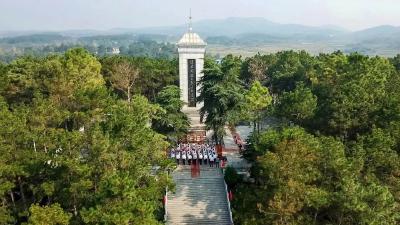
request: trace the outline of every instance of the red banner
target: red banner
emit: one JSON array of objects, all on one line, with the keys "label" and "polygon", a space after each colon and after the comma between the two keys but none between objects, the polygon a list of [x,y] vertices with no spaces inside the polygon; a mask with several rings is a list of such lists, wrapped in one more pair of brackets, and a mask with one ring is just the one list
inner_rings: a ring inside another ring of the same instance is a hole
[{"label": "red banner", "polygon": [[199,164],[197,160],[192,160],[191,169],[191,176],[192,178],[196,178],[200,176],[200,168]]},{"label": "red banner", "polygon": [[223,152],[223,148],[222,145],[216,145],[216,149],[218,156],[218,157],[222,157]]}]

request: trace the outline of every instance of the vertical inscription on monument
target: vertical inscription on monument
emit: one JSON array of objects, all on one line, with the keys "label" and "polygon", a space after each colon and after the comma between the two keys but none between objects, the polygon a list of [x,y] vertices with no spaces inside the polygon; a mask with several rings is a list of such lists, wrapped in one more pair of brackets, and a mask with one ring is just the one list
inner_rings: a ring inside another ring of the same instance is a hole
[{"label": "vertical inscription on monument", "polygon": [[188,103],[189,107],[196,107],[196,60],[194,59],[188,59]]}]

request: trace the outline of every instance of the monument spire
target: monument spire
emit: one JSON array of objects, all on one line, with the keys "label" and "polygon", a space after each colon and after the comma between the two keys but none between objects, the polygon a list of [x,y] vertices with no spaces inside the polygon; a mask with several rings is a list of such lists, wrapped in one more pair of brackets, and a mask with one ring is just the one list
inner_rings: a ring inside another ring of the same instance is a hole
[{"label": "monument spire", "polygon": [[177,44],[179,56],[179,85],[181,93],[180,99],[186,104],[182,107],[182,111],[187,114],[192,122],[191,123],[192,127],[199,128],[203,126],[200,122],[200,116],[199,111],[203,105],[203,102],[198,102],[200,94],[201,87],[198,83],[203,77],[204,62],[206,43],[202,40],[198,34],[192,31],[192,14],[190,8],[187,24],[187,30]]},{"label": "monument spire", "polygon": [[189,32],[192,32],[192,16],[191,9],[190,7],[189,18]]}]

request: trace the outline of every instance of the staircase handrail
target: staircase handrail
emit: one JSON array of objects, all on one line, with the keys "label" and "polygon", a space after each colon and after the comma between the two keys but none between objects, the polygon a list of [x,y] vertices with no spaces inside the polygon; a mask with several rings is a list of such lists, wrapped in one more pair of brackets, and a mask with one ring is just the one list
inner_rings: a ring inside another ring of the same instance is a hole
[{"label": "staircase handrail", "polygon": [[[168,218],[168,184],[165,188],[165,192],[164,207],[164,222],[167,222]],[[169,169],[168,167],[166,171],[167,173],[167,179],[169,175],[170,174]]]},{"label": "staircase handrail", "polygon": [[164,221],[167,222],[168,216],[168,208],[167,210],[168,202],[168,188],[167,186],[165,192],[164,207]]},{"label": "staircase handrail", "polygon": [[233,218],[231,208],[230,201],[228,195],[229,195],[228,190],[227,184],[226,183],[224,178],[224,184],[225,188],[226,198],[228,204],[228,208],[229,214],[230,223],[231,225],[235,224],[233,222]]}]

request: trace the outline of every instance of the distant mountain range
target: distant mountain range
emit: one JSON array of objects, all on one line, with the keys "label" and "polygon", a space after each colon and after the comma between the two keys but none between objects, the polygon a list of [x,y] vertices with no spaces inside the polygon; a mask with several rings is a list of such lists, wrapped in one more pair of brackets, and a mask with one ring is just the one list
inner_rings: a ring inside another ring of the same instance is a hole
[{"label": "distant mountain range", "polygon": [[[228,19],[210,20],[205,20],[193,23],[193,27],[195,31],[204,36],[234,36],[249,33],[253,33],[266,34],[274,36],[289,36],[297,34],[304,35],[316,35],[327,36],[347,33],[348,31],[342,28],[334,26],[327,26],[315,27],[296,24],[282,24],[273,22],[263,18],[226,18]],[[129,30],[125,30],[140,33],[146,33],[172,35],[179,35],[186,31],[188,27],[187,25],[180,25],[182,26],[160,27],[146,28]]]},{"label": "distant mountain range", "polygon": [[[219,19],[198,21],[193,23],[193,30],[198,33],[211,45],[215,45],[230,46],[234,45],[245,46],[269,44],[288,45],[300,45],[299,50],[304,45],[308,45],[317,44],[323,46],[329,46],[326,48],[322,47],[320,51],[328,50],[359,51],[368,54],[375,54],[392,55],[400,52],[400,27],[385,25],[354,32],[335,26],[322,26],[316,27],[297,24],[282,24],[273,22],[263,18],[229,18],[225,19]],[[132,29],[118,28],[104,31],[90,30],[75,30],[55,32],[37,32],[33,31],[23,32],[0,32],[0,36],[7,37],[37,34],[57,35],[55,39],[59,38],[61,40],[79,38],[87,36],[99,36],[128,35],[154,38],[158,41],[176,42],[182,34],[188,30],[188,25],[181,25],[177,26],[173,26],[138,28]],[[21,40],[25,39],[22,37],[17,37]]]}]

